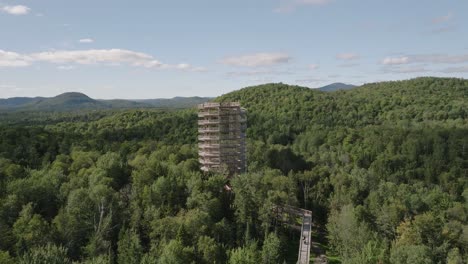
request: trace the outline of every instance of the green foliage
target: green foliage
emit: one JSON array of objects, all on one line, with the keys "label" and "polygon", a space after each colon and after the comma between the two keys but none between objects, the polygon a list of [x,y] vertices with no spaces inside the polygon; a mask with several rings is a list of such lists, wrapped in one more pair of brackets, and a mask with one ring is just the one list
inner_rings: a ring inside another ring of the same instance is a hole
[{"label": "green foliage", "polygon": [[140,240],[137,233],[132,230],[126,229],[121,232],[120,238],[118,244],[118,263],[133,264],[139,264],[142,257],[143,251]]},{"label": "green foliage", "polygon": [[16,244],[16,248],[19,255],[23,252],[36,246],[39,246],[47,244],[49,232],[49,226],[47,222],[38,214],[34,214],[31,202],[30,204],[25,205],[20,213],[18,218],[13,227],[13,234],[15,235],[17,243]]},{"label": "green foliage", "polygon": [[272,219],[274,217],[272,208],[276,205],[293,205],[297,202],[294,196],[296,192],[296,187],[291,178],[284,176],[277,170],[267,170],[262,173],[255,173],[240,175],[236,177],[231,181],[233,189],[235,190],[234,207],[238,225],[246,229],[245,234],[244,241],[247,242],[253,238],[257,238],[264,234],[269,230]]},{"label": "green foliage", "polygon": [[463,259],[458,248],[454,248],[448,253],[447,260],[447,264],[461,264],[463,263]]},{"label": "green foliage", "polygon": [[64,264],[71,263],[67,255],[67,251],[65,247],[58,246],[51,244],[47,244],[47,245],[39,247],[34,248],[28,251],[20,257],[19,262],[21,264]]},{"label": "green foliage", "polygon": [[281,263],[283,259],[282,256],[282,247],[280,239],[274,233],[270,233],[265,239],[262,249],[261,255],[262,257],[262,263],[268,264]]},{"label": "green foliage", "polygon": [[159,259],[158,263],[163,264],[171,264],[186,263],[190,263],[191,256],[192,252],[192,249],[188,248],[184,248],[181,242],[177,240],[172,240],[167,243],[167,244],[163,249],[162,253]]},{"label": "green foliage", "polygon": [[430,257],[429,247],[422,245],[409,245],[407,246],[398,246],[392,247],[390,258],[391,263],[400,264],[418,263],[419,264],[428,264],[433,263]]},{"label": "green foliage", "polygon": [[1,251],[0,252],[0,263],[5,264],[13,264],[15,263],[14,259],[10,256],[9,252]]},{"label": "green foliage", "polygon": [[376,239],[376,236],[365,223],[360,222],[357,218],[356,214],[356,210],[349,205],[347,205],[337,212],[332,212],[331,217],[330,215],[328,226],[330,243],[340,256],[344,263],[374,263],[380,261],[383,256],[379,249],[379,243]]},{"label": "green foliage", "polygon": [[261,253],[259,251],[257,247],[257,243],[255,242],[249,242],[246,246],[232,250],[230,253],[229,264],[256,264],[260,261],[261,257]]},{"label": "green foliage", "polygon": [[85,264],[108,264],[112,263],[110,257],[107,255],[102,255],[88,259],[87,259],[82,263]]},{"label": "green foliage", "polygon": [[[197,151],[197,115],[195,109],[167,111],[147,109],[64,112],[32,112],[0,114],[0,262],[41,263],[190,263],[281,263],[292,258],[283,249],[297,239],[296,232],[288,225],[297,221],[275,213],[276,206],[295,206],[312,210],[314,226],[325,230],[315,234],[330,254],[340,257],[342,263],[467,263],[468,243],[468,136],[468,80],[433,78],[418,78],[413,80],[370,84],[348,90],[328,93],[303,87],[273,84],[246,88],[220,97],[216,101],[239,101],[248,111],[248,158],[249,172],[229,179],[214,173],[200,172]],[[78,104],[92,103],[87,98],[63,97]],[[233,191],[226,191],[228,184]]]},{"label": "green foliage", "polygon": [[198,244],[198,252],[199,258],[201,261],[201,263],[224,263],[225,258],[223,254],[222,249],[213,238],[206,236],[201,236],[198,241],[197,246]]}]

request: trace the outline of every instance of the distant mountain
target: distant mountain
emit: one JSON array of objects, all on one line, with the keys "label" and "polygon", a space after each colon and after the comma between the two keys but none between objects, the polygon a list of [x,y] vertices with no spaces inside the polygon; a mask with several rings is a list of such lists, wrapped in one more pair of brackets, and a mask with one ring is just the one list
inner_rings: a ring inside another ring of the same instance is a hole
[{"label": "distant mountain", "polygon": [[83,109],[103,109],[108,108],[105,104],[90,98],[84,94],[73,92],[66,93],[50,98],[41,97],[29,98],[26,97],[18,98],[0,99],[0,110],[7,111],[69,111]]},{"label": "distant mountain", "polygon": [[355,85],[345,84],[346,83],[341,83],[337,82],[339,83],[334,83],[318,88],[318,90],[323,91],[330,92],[340,90],[348,90],[356,87]]},{"label": "distant mountain", "polygon": [[133,101],[143,103],[153,106],[151,107],[164,108],[187,108],[195,106],[198,104],[201,104],[209,101],[214,98],[206,97],[173,97],[175,98],[167,99],[152,99],[135,100]]},{"label": "distant mountain", "polygon": [[19,97],[4,99],[0,99],[0,111],[64,111],[87,110],[112,109],[133,108],[187,108],[196,106],[197,104],[209,101],[212,98],[200,97],[177,97],[170,99],[156,99],[126,100],[119,99],[111,100],[96,100],[91,98],[84,94],[75,92],[68,92],[51,98],[39,97],[30,98],[26,97]]},{"label": "distant mountain", "polygon": [[24,107],[34,110],[70,110],[94,108],[106,108],[105,105],[91,98],[84,94],[75,92],[71,92],[67,93],[61,94],[55,97],[49,98],[44,98],[41,100],[26,104]]},{"label": "distant mountain", "polygon": [[12,108],[16,107],[44,99],[43,97],[36,97],[32,98],[28,97],[15,97],[11,98],[5,99],[0,99],[0,109],[5,108]]},{"label": "distant mountain", "polygon": [[115,109],[118,108],[143,108],[152,107],[152,106],[147,104],[138,102],[131,100],[118,99],[106,100],[99,99],[98,101],[105,104],[107,108]]}]

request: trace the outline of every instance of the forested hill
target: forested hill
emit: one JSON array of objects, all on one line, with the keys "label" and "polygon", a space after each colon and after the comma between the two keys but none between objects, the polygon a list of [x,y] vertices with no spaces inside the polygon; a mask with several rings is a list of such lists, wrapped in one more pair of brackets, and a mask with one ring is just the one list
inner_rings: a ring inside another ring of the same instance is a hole
[{"label": "forested hill", "polygon": [[99,110],[117,108],[135,108],[150,107],[148,105],[131,101],[121,100],[96,100],[91,98],[84,94],[75,92],[67,92],[69,93],[64,93],[57,96],[48,98],[46,97],[40,97],[28,98],[26,97],[18,98],[0,99],[0,111],[6,112],[19,111],[59,111],[63,112],[68,111]]},{"label": "forested hill", "polygon": [[67,92],[54,97],[46,98],[48,97],[20,97],[4,99],[0,99],[0,112],[17,112],[21,111],[25,112],[40,111],[57,111],[61,112],[90,110],[117,109],[148,108],[166,108],[170,109],[187,108],[193,107],[200,103],[208,102],[212,98],[202,97],[177,97],[169,99],[155,99],[133,100],[113,99],[115,100],[99,100],[93,99],[84,94],[75,92]]},{"label": "forested hill", "polygon": [[410,80],[367,84],[350,90],[329,93],[303,87],[283,84],[268,84],[245,88],[222,96],[215,100],[220,101],[239,101],[249,112],[249,122],[251,131],[259,134],[263,137],[274,137],[275,133],[280,132],[293,136],[311,126],[317,126],[332,127],[336,126],[353,127],[361,127],[369,125],[385,125],[394,126],[398,124],[421,123],[428,125],[442,123],[448,123],[452,126],[467,124],[468,110],[468,80],[449,78],[435,78],[425,77]]},{"label": "forested hill", "polygon": [[[82,263],[145,263],[171,264],[176,263],[296,263],[299,235],[272,211],[275,205],[288,205],[312,210],[314,222],[313,239],[319,247],[310,254],[326,254],[330,263],[356,264],[445,263],[468,263],[468,80],[446,78],[418,78],[413,80],[368,84],[345,91],[328,92],[282,84],[268,84],[246,88],[218,97],[216,101],[239,101],[248,110],[248,172],[228,180],[234,192],[225,192],[223,188],[228,181],[224,175],[216,173],[205,174],[200,171],[197,150],[197,115],[195,107],[183,110],[127,109],[84,112],[27,112],[0,114],[0,263]],[[83,97],[84,104],[93,103]]]}]

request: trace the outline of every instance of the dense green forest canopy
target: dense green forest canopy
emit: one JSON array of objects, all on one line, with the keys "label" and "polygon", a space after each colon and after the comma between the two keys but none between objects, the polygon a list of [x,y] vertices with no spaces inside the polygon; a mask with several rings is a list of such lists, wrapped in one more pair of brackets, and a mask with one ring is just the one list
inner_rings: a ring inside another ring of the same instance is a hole
[{"label": "dense green forest canopy", "polygon": [[268,84],[246,88],[218,97],[216,101],[239,101],[248,111],[248,146],[249,172],[229,180],[234,192],[226,192],[223,187],[229,181],[219,173],[203,174],[199,169],[197,150],[197,109],[173,110],[109,110],[72,113],[5,113],[0,115],[0,263],[296,263],[298,234],[286,225],[278,224],[271,209],[275,205],[291,205],[312,210],[317,228],[326,230],[321,240],[328,256],[343,263],[466,263],[468,256],[468,80],[446,78],[418,78],[414,80],[368,84],[348,90],[327,92],[282,84]]}]

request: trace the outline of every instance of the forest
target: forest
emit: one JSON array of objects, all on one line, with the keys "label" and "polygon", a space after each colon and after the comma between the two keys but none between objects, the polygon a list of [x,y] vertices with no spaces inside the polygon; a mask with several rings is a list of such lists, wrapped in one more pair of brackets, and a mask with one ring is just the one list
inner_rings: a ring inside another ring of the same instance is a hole
[{"label": "forest", "polygon": [[[220,173],[202,173],[199,168],[197,149],[197,112],[196,108],[178,109],[122,109],[61,112],[16,112],[0,113],[0,263],[161,263],[212,263],[247,264],[297,263],[298,232],[276,222],[272,206],[287,205],[312,210],[319,240],[331,263],[439,263],[462,264],[468,262],[468,79],[423,77],[410,80],[366,84],[349,90],[327,92],[279,83],[248,87],[217,97],[214,101],[238,101],[248,110],[248,172],[228,179]],[[225,184],[233,188],[226,192]]]}]

